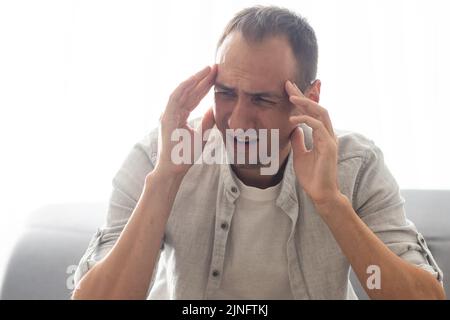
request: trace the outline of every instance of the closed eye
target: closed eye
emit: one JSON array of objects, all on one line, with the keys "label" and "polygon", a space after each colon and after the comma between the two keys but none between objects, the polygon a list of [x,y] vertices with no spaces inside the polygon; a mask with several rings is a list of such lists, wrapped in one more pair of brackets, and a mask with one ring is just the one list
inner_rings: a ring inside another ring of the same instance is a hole
[{"label": "closed eye", "polygon": [[231,95],[232,93],[231,92],[223,91],[215,91],[216,94],[218,94]]},{"label": "closed eye", "polygon": [[[251,95],[251,99],[253,103],[257,105],[268,106],[273,106],[277,104],[277,102],[270,100],[259,95]],[[234,91],[222,90],[215,90],[215,95],[218,96],[228,99],[231,99],[236,97],[236,93]]]},{"label": "closed eye", "polygon": [[276,103],[276,102],[260,97],[255,97],[253,98],[254,102],[259,103],[263,103],[273,105],[277,104]]},{"label": "closed eye", "polygon": [[224,96],[227,97],[233,97],[235,94],[233,92],[229,91],[215,91],[215,94],[218,95]]}]

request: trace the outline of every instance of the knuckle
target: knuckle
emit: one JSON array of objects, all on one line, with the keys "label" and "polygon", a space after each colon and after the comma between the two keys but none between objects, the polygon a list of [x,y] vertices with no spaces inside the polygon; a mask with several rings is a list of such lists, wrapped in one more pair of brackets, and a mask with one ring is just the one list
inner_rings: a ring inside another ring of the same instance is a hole
[{"label": "knuckle", "polygon": [[327,117],[329,116],[328,111],[328,110],[324,108],[319,106],[318,110],[321,116]]},{"label": "knuckle", "polygon": [[189,85],[193,82],[195,81],[195,77],[193,76],[190,77],[182,82],[180,86],[184,87]]},{"label": "knuckle", "polygon": [[196,104],[194,105],[198,104],[201,98],[201,95],[199,93],[195,93],[192,97],[193,104]]},{"label": "knuckle", "polygon": [[327,132],[328,132],[328,131],[325,125],[322,121],[319,121],[319,124],[321,128]]},{"label": "knuckle", "polygon": [[160,118],[160,122],[161,126],[165,126],[167,124],[168,120],[166,115],[162,115]]},{"label": "knuckle", "polygon": [[185,88],[182,92],[180,96],[179,102],[180,101],[185,101],[190,98],[193,94],[192,90],[188,88]]},{"label": "knuckle", "polygon": [[179,98],[179,92],[177,91],[175,91],[171,93],[169,97],[169,103],[177,101]]}]

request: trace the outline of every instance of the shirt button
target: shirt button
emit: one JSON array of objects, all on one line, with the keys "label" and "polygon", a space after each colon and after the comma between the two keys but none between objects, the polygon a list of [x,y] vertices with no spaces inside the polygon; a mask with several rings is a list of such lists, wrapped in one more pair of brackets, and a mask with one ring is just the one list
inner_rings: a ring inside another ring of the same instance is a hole
[{"label": "shirt button", "polygon": [[232,188],[231,186],[231,191],[234,193],[238,192],[237,191],[237,189],[234,185]]},{"label": "shirt button", "polygon": [[213,270],[212,275],[214,277],[218,277],[220,274],[221,273],[217,270]]},{"label": "shirt button", "polygon": [[228,224],[225,222],[224,221],[221,225],[221,227],[224,231],[225,230],[228,228]]}]

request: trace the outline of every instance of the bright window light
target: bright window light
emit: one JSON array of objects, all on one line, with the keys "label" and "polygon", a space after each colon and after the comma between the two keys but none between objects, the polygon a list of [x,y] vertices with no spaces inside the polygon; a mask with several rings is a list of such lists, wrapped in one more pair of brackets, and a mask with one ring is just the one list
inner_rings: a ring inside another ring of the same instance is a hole
[{"label": "bright window light", "polygon": [[[0,190],[2,204],[0,239],[5,245],[13,238],[16,228],[30,210],[48,203],[60,202],[107,201],[111,187],[111,180],[134,143],[155,127],[171,92],[182,80],[201,67],[214,62],[215,45],[224,26],[238,9],[261,2],[192,0],[188,1],[71,1],[65,0],[43,1],[15,1],[0,1],[0,135],[1,143]],[[450,69],[450,21],[447,1],[428,1],[293,0],[270,2],[296,11],[306,17],[316,31],[319,44],[319,74],[322,84],[320,104],[329,110],[335,128],[357,131],[372,139],[384,152],[386,162],[402,188],[450,189],[450,162],[449,139],[450,100],[448,93]],[[192,116],[201,115],[213,101],[210,94]]]}]

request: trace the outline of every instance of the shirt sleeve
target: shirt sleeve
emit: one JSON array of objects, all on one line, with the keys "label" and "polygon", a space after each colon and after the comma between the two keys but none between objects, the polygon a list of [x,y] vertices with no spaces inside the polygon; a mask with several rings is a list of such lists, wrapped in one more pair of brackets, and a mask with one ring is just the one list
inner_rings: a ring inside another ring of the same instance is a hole
[{"label": "shirt sleeve", "polygon": [[372,144],[372,147],[367,151],[362,165],[358,175],[353,197],[353,205],[357,213],[361,218],[378,237],[384,242],[387,247],[404,260],[429,272],[438,280],[442,283],[443,279],[443,274],[432,255],[423,236],[417,229],[413,222],[407,219],[404,208],[404,200],[401,196],[398,185],[385,163],[383,155],[380,149]]},{"label": "shirt sleeve", "polygon": [[116,242],[130,217],[134,209],[141,194],[147,174],[153,170],[156,157],[156,152],[152,152],[155,148],[150,145],[151,139],[147,136],[135,145],[131,150],[114,177],[112,181],[112,191],[110,196],[105,225],[97,229],[96,233],[92,237],[84,254],[81,259],[74,275],[75,286],[77,286],[82,277],[99,261],[104,258]]}]

